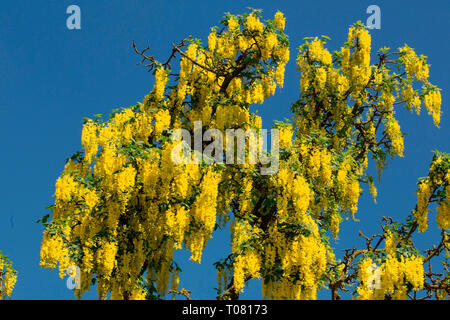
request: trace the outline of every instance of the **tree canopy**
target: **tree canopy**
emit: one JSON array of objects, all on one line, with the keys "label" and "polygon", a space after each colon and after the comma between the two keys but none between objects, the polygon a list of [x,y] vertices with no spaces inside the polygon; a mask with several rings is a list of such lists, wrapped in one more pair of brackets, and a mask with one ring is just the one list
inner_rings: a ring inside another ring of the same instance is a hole
[{"label": "tree canopy", "polygon": [[[262,119],[252,108],[277,92],[284,84],[285,67],[290,59],[289,37],[284,33],[286,18],[278,11],[273,20],[263,20],[260,9],[239,15],[226,14],[218,27],[212,28],[206,45],[191,36],[175,45],[167,60],[161,62],[133,44],[145,67],[152,71],[155,79],[154,87],[140,104],[114,111],[105,119],[98,115],[84,121],[81,139],[83,148],[68,159],[61,175],[56,181],[55,200],[50,213],[42,219],[45,228],[41,248],[41,266],[52,269],[58,266],[62,278],[70,265],[79,266],[82,286],[74,291],[79,298],[95,284],[100,299],[156,299],[165,297],[168,292],[188,296],[186,289],[178,289],[182,271],[173,257],[175,250],[184,248],[190,251],[192,261],[201,263],[203,251],[216,230],[230,227],[232,249],[213,265],[217,270],[217,299],[237,299],[250,279],[261,278],[262,296],[268,299],[316,299],[318,290],[329,288],[333,299],[340,298],[339,292],[354,289],[353,297],[360,299],[401,299],[423,297],[445,298],[449,293],[449,279],[445,257],[440,274],[423,268],[433,258],[448,253],[450,158],[448,154],[435,151],[428,176],[418,181],[417,205],[402,223],[384,217],[381,235],[365,236],[367,247],[362,249],[348,249],[342,258],[335,255],[332,242],[338,237],[340,223],[344,217],[356,218],[362,185],[368,185],[374,198],[377,194],[374,177],[368,173],[369,163],[374,163],[379,176],[392,157],[404,155],[403,133],[395,114],[398,108],[405,108],[419,114],[423,106],[439,127],[441,99],[440,90],[429,82],[429,66],[425,57],[406,45],[395,51],[383,47],[371,56],[371,35],[360,21],[350,26],[347,40],[340,50],[331,52],[326,48],[328,37],[307,37],[296,53],[296,62],[300,77],[299,98],[291,104],[292,118],[276,122],[271,152],[264,150],[262,139],[245,138],[246,161],[239,163],[212,161],[201,155],[209,143],[188,144],[190,162],[174,163],[173,156],[181,142],[172,135],[179,128],[194,136],[200,130],[201,136],[211,128],[223,132],[225,145],[231,141],[225,132],[231,129],[262,131]],[[436,207],[435,219],[442,232],[442,242],[426,252],[417,249],[412,241],[413,233],[426,231],[430,209]],[[277,169],[269,175],[263,173],[268,164],[249,161],[250,149],[256,145],[261,154],[277,160]],[[237,142],[231,150],[233,156],[240,146]]]}]

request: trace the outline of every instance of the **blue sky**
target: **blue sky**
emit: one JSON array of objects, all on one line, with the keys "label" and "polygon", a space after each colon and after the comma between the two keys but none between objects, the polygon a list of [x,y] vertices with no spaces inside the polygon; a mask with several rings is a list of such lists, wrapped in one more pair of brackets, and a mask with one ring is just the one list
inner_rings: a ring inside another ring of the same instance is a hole
[{"label": "blue sky", "polygon": [[[374,204],[367,191],[361,196],[357,216],[360,222],[346,221],[342,224],[337,249],[364,244],[357,235],[358,229],[367,234],[379,231],[378,222],[383,215],[403,219],[415,205],[416,178],[426,175],[433,149],[450,152],[448,107],[450,87],[448,55],[450,48],[448,33],[450,25],[450,2],[446,1],[291,1],[205,1],[71,0],[35,1],[17,0],[2,3],[0,15],[0,138],[3,155],[0,160],[2,170],[0,222],[0,249],[12,259],[19,276],[13,299],[74,299],[73,295],[56,273],[39,267],[39,253],[42,229],[35,221],[46,213],[45,206],[51,204],[55,181],[60,174],[66,157],[80,149],[81,123],[83,117],[108,113],[114,108],[131,106],[142,100],[152,87],[152,75],[136,64],[139,60],[131,45],[133,39],[140,48],[150,45],[151,53],[162,60],[168,56],[172,44],[190,35],[206,40],[210,27],[217,25],[225,12],[243,13],[248,6],[263,9],[264,18],[272,18],[277,10],[284,12],[287,19],[286,31],[291,41],[291,59],[286,70],[285,87],[258,109],[264,120],[263,127],[268,128],[276,121],[290,116],[290,104],[298,98],[299,82],[295,62],[296,50],[307,36],[326,35],[332,38],[327,47],[338,50],[346,39],[348,26],[358,20],[367,22],[366,8],[373,3],[381,7],[381,30],[371,31],[373,51],[385,46],[397,48],[406,43],[428,57],[431,65],[430,81],[442,88],[443,110],[440,129],[435,128],[430,117],[423,111],[420,117],[403,110],[397,111],[400,124],[405,133],[405,157],[394,159],[384,173],[379,188],[378,204]],[[229,240],[227,234],[220,234],[208,245],[201,266],[188,262],[183,252],[177,254],[184,269],[182,286],[193,291],[193,297],[199,299],[214,298],[215,271],[211,263],[226,256]],[[66,25],[66,7],[76,3],[81,9],[81,30],[67,30]],[[417,239],[424,249],[438,238],[433,214],[429,230]],[[260,299],[260,285],[254,280],[242,298]],[[95,289],[84,298],[96,299]],[[328,292],[318,297],[329,298]]]}]

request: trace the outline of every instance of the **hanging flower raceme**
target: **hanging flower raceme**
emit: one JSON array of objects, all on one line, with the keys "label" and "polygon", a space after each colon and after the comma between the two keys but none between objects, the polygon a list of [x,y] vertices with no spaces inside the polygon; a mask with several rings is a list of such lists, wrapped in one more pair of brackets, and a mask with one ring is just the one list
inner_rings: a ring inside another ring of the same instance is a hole
[{"label": "hanging flower raceme", "polygon": [[17,281],[17,271],[13,268],[12,263],[0,250],[0,300],[4,300],[8,298],[11,298],[15,285]]}]

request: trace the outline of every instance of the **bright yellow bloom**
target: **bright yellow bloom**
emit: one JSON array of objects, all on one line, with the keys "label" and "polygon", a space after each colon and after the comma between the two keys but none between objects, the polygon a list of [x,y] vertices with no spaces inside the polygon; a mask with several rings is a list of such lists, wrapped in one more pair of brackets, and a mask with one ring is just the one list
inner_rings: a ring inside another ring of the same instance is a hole
[{"label": "bright yellow bloom", "polygon": [[332,61],[332,57],[328,50],[323,47],[324,42],[316,37],[311,43],[309,46],[308,51],[309,56],[311,60],[317,61],[322,63],[326,65],[330,65]]},{"label": "bright yellow bloom", "polygon": [[401,157],[403,156],[404,148],[403,135],[400,129],[400,127],[397,121],[394,117],[388,117],[387,119],[386,128],[386,132],[392,144],[393,152]]},{"label": "bright yellow bloom", "polygon": [[82,134],[82,139],[81,137],[83,147],[85,148],[85,158],[88,164],[92,161],[93,157],[97,154],[98,150],[97,126],[92,120],[88,120],[83,127]]},{"label": "bright yellow bloom", "polygon": [[246,23],[247,29],[250,31],[257,31],[261,33],[263,32],[264,25],[263,24],[256,15],[256,14],[253,13],[247,16]]},{"label": "bright yellow bloom", "polygon": [[155,114],[154,119],[155,117],[155,122],[154,131],[156,135],[161,134],[165,128],[169,126],[171,119],[171,118],[170,114],[168,110],[160,110]]},{"label": "bright yellow bloom", "polygon": [[443,230],[448,230],[450,227],[450,201],[447,197],[447,200],[442,201],[437,208],[436,220],[439,227]]},{"label": "bright yellow bloom", "polygon": [[72,176],[68,175],[64,175],[66,176],[59,177],[57,180],[56,185],[55,196],[57,200],[62,201],[70,201],[72,198],[77,192],[79,184],[74,180]]},{"label": "bright yellow bloom", "polygon": [[387,254],[394,255],[396,250],[396,242],[394,237],[391,231],[389,230],[388,229],[385,233],[385,249]]},{"label": "bright yellow bloom", "polygon": [[122,193],[123,192],[129,191],[135,184],[136,171],[134,167],[130,165],[129,165],[116,175],[116,180],[117,186],[117,190]]},{"label": "bright yellow bloom", "polygon": [[0,300],[3,300],[7,298],[11,298],[12,293],[14,288],[17,281],[17,272],[13,269],[12,264],[8,259],[0,253]]},{"label": "bright yellow bloom", "polygon": [[284,126],[279,128],[279,139],[280,147],[283,148],[289,148],[291,145],[292,147],[292,139],[293,135],[292,128],[290,127]]},{"label": "bright yellow bloom", "polygon": [[165,69],[163,68],[158,68],[155,73],[155,83],[154,87],[155,97],[158,101],[163,99],[164,97],[164,93],[166,84],[168,80],[168,75]]},{"label": "bright yellow bloom", "polygon": [[285,29],[285,25],[286,19],[284,17],[283,13],[279,11],[277,11],[275,15],[275,24],[277,28],[281,31],[283,31]]},{"label": "bright yellow bloom", "polygon": [[416,218],[417,222],[419,226],[419,232],[423,233],[427,230],[428,226],[428,222],[427,217],[429,209],[428,210],[429,198],[431,193],[429,181],[426,179],[419,182],[419,187],[417,191],[417,210],[414,210],[413,212]]},{"label": "bright yellow bloom", "polygon": [[228,27],[229,31],[236,32],[240,31],[239,30],[239,23],[237,19],[233,16],[231,16],[228,20]]},{"label": "bright yellow bloom", "polygon": [[432,115],[434,123],[436,127],[439,127],[441,111],[440,109],[441,107],[441,96],[440,91],[435,91],[428,93],[424,98],[424,105],[428,112],[428,113]]},{"label": "bright yellow bloom", "polygon": [[102,273],[107,280],[110,277],[114,267],[116,263],[117,245],[116,244],[111,242],[106,242],[108,243],[103,244],[97,252],[97,262],[99,269]]}]

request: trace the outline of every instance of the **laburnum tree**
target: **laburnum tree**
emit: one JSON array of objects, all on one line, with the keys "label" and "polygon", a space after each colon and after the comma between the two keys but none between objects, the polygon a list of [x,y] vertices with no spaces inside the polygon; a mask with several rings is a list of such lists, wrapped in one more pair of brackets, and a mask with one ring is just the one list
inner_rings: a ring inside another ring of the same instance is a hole
[{"label": "laburnum tree", "polygon": [[[259,278],[262,282],[262,297],[269,299],[315,299],[319,290],[330,290],[332,299],[339,299],[343,291],[354,290],[353,297],[359,299],[445,298],[449,293],[449,275],[447,269],[450,179],[450,156],[436,151],[427,177],[418,181],[418,204],[404,222],[395,222],[390,218],[383,218],[381,234],[370,236],[360,234],[367,247],[347,249],[342,257],[336,257],[333,247],[343,217],[356,217],[362,187],[365,183],[376,198],[375,179],[367,172],[370,157],[380,175],[390,159],[404,154],[403,134],[394,113],[401,106],[419,114],[422,105],[432,115],[435,125],[440,125],[441,91],[428,81],[429,69],[426,58],[405,45],[396,51],[384,48],[376,52],[377,60],[371,64],[371,36],[361,22],[350,26],[347,40],[339,51],[331,53],[326,48],[327,37],[307,38],[298,51],[296,61],[300,75],[300,96],[292,105],[292,119],[274,124],[279,131],[279,169],[275,174],[261,175],[261,163],[230,164],[199,162],[175,163],[170,155],[178,142],[170,138],[173,130],[183,128],[194,134],[194,122],[202,121],[202,133],[209,129],[261,129],[261,119],[253,108],[283,87],[285,67],[290,57],[288,36],[284,33],[285,17],[278,11],[273,20],[262,21],[261,10],[253,10],[240,15],[226,14],[219,27],[212,28],[206,45],[190,37],[175,45],[168,59],[162,63],[133,44],[144,65],[154,72],[155,84],[150,93],[138,105],[113,111],[106,120],[98,116],[84,121],[81,140],[84,149],[70,157],[56,183],[55,201],[50,214],[41,219],[45,227],[41,250],[41,266],[52,269],[58,266],[62,277],[70,265],[79,266],[81,285],[74,293],[79,298],[95,284],[100,299],[155,299],[165,297],[170,292],[190,298],[188,288],[178,289],[182,271],[174,259],[174,250],[188,249],[193,262],[201,263],[202,253],[217,229],[230,228],[232,249],[213,265],[217,268],[217,299],[238,299],[249,280]],[[429,250],[418,250],[412,240],[414,235],[427,229],[430,209],[436,210],[435,220],[442,231],[442,241]],[[431,270],[431,259],[438,257],[441,271]]]},{"label": "laburnum tree", "polygon": [[4,300],[11,297],[13,290],[17,280],[17,271],[13,268],[11,260],[5,255],[0,250],[0,300]]}]

